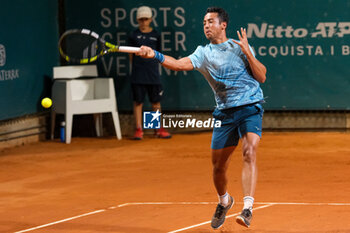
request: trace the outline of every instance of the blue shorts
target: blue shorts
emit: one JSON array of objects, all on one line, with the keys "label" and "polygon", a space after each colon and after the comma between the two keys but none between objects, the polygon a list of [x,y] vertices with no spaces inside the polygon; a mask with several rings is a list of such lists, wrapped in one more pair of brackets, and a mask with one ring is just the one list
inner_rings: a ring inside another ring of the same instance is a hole
[{"label": "blue shorts", "polygon": [[217,120],[221,120],[221,127],[214,127],[212,136],[212,140],[211,149],[220,149],[231,146],[237,146],[240,138],[244,135],[249,132],[255,133],[261,137],[262,133],[262,121],[264,109],[259,102],[254,104],[241,106],[222,110],[215,109],[213,113],[213,117]]}]

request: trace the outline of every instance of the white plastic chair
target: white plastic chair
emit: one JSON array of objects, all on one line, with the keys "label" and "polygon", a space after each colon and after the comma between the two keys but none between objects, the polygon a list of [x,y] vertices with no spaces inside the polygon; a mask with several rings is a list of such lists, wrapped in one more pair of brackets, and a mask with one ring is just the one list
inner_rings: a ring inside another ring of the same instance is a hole
[{"label": "white plastic chair", "polygon": [[117,138],[122,139],[119,119],[119,115],[117,109],[117,102],[115,94],[113,78],[104,78],[98,77],[97,69],[96,65],[84,65],[82,66],[62,66],[53,68],[53,76],[55,80],[52,89],[52,99],[53,103],[51,111],[51,139],[54,139],[55,118],[57,113],[65,115],[66,128],[65,131],[65,141],[68,145],[71,141],[71,135],[72,131],[73,115],[80,114],[94,114],[95,124],[97,136],[102,136],[102,113],[111,112],[115,128]]}]

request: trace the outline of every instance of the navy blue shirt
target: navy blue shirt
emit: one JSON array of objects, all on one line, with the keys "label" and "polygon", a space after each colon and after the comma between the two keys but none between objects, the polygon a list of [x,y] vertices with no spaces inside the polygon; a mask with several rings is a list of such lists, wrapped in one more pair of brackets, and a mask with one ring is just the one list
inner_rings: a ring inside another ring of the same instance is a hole
[{"label": "navy blue shirt", "polygon": [[[161,84],[160,80],[159,69],[159,63],[154,59],[148,59],[142,58],[138,56],[133,55],[132,64],[132,68],[131,83],[136,84]],[[134,31],[129,35],[129,42],[130,46],[134,46],[139,47],[143,45],[148,46],[160,52],[161,46],[160,34],[155,30],[150,31],[152,32],[147,33],[143,33],[138,29]]]}]

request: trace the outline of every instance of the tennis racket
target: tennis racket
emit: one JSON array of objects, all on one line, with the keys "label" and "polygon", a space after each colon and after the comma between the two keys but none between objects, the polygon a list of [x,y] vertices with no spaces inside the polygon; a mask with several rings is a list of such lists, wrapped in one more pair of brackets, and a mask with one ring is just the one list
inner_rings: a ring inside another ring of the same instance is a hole
[{"label": "tennis racket", "polygon": [[86,29],[72,29],[63,33],[59,40],[59,51],[62,57],[67,61],[71,63],[84,64],[94,62],[99,58],[107,54],[117,52],[131,53],[135,53],[141,49],[137,47],[123,46],[118,46],[107,42],[96,33],[90,30]]}]

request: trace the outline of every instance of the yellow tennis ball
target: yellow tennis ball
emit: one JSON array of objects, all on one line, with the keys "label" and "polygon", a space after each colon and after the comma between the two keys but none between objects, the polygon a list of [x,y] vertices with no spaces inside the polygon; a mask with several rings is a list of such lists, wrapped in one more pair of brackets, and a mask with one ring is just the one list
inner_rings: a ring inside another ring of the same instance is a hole
[{"label": "yellow tennis ball", "polygon": [[52,100],[49,98],[43,98],[41,102],[41,105],[45,108],[50,108],[52,104]]}]

